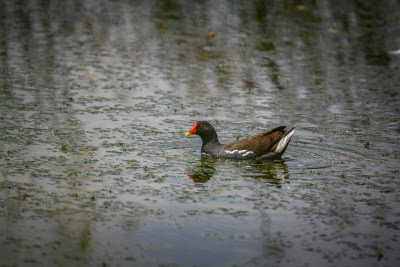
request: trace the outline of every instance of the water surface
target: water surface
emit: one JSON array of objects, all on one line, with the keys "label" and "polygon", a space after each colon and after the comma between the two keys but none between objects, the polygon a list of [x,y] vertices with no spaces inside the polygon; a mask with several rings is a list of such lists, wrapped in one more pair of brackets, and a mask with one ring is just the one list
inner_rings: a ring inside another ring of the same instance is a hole
[{"label": "water surface", "polygon": [[[228,1],[87,1],[2,1],[0,12],[0,264],[8,266],[158,266],[393,266],[400,261],[398,250],[400,217],[400,111],[400,45],[399,6],[398,2],[332,1],[247,1],[243,3]],[[201,138],[184,136],[197,120],[208,120],[215,126],[221,141],[228,142],[253,135],[280,125],[295,126],[296,132],[282,160],[260,162],[211,159],[200,155]]]}]

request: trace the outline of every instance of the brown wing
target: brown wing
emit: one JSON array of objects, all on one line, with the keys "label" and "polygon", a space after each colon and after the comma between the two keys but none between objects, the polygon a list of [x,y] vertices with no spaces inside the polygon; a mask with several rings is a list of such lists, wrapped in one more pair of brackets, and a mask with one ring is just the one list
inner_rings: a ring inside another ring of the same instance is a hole
[{"label": "brown wing", "polygon": [[282,135],[286,132],[285,126],[281,126],[271,130],[251,137],[234,142],[227,144],[225,148],[228,150],[247,150],[255,152],[258,156],[275,150],[277,146],[277,142],[281,139]]}]

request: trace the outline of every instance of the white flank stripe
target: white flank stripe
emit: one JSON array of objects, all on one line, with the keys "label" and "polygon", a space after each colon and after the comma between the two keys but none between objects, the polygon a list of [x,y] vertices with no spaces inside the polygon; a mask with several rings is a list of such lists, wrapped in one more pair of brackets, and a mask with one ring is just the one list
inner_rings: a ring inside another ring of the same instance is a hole
[{"label": "white flank stripe", "polygon": [[225,150],[225,153],[232,154],[244,154],[240,156],[244,156],[243,157],[255,152],[251,151],[243,150],[236,150],[228,151],[230,150]]},{"label": "white flank stripe", "polygon": [[274,151],[278,153],[282,152],[287,145],[291,138],[294,133],[295,130],[293,130],[293,131],[280,140],[277,148],[277,149]]},{"label": "white flank stripe", "polygon": [[254,154],[254,152],[252,151],[247,151],[246,153],[242,155],[244,157],[250,154]]}]

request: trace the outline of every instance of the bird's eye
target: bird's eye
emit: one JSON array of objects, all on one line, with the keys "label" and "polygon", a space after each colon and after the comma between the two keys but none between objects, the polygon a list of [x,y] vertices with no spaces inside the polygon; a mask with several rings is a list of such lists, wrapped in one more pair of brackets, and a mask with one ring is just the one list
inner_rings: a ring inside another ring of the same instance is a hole
[{"label": "bird's eye", "polygon": [[203,128],[203,125],[202,124],[198,127]]}]

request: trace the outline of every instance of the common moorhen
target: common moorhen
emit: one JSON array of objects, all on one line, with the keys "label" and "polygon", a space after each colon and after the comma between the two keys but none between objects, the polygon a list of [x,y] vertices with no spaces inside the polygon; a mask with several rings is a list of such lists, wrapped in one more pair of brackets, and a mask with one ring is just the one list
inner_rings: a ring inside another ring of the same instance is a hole
[{"label": "common moorhen", "polygon": [[209,155],[215,157],[237,159],[272,159],[279,158],[285,151],[289,143],[294,132],[294,127],[289,130],[285,130],[285,126],[281,126],[260,134],[251,137],[227,144],[220,144],[215,129],[206,121],[198,121],[191,130],[186,133],[186,136],[193,134],[196,134],[200,136],[202,140],[202,145],[201,152]]}]

